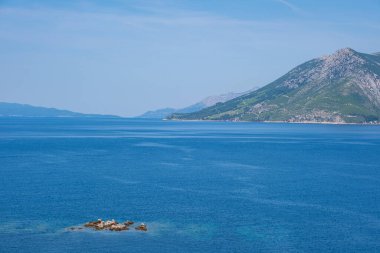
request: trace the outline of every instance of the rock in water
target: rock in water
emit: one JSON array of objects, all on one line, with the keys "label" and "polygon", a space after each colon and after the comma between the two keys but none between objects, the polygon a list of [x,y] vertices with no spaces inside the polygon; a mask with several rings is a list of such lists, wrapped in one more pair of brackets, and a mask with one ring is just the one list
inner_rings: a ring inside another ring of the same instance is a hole
[{"label": "rock in water", "polygon": [[123,223],[128,226],[135,224],[133,223],[135,222],[131,221],[128,220]]},{"label": "rock in water", "polygon": [[[128,220],[122,223],[119,223],[113,219],[104,221],[100,219],[96,220],[98,221],[91,221],[87,223],[84,224],[84,227],[91,228],[95,230],[101,230],[120,231],[129,230],[129,226],[135,223],[134,222],[129,220]],[[142,223],[137,227],[134,229],[142,231],[147,231],[147,226],[143,223]],[[81,227],[70,227],[69,230],[74,231],[84,229]]]},{"label": "rock in water", "polygon": [[84,226],[87,227],[95,227],[102,223],[102,221],[103,220],[99,219],[96,221],[91,221],[85,224]]},{"label": "rock in water", "polygon": [[142,224],[136,227],[135,229],[141,231],[147,231],[147,227],[143,222]]},{"label": "rock in water", "polygon": [[129,230],[128,226],[124,224],[114,224],[110,226],[109,230],[114,231],[120,231]]}]

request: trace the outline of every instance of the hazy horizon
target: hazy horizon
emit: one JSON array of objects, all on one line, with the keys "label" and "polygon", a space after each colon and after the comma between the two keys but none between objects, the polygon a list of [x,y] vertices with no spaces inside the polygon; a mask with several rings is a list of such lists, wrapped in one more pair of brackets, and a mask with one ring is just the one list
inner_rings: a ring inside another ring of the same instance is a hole
[{"label": "hazy horizon", "polygon": [[376,1],[318,1],[308,2],[295,0],[217,1],[115,1],[79,1],[62,3],[58,1],[0,1],[0,66],[2,70],[0,77],[1,92],[0,101],[20,103],[64,109],[85,113],[112,114],[123,116],[135,116],[150,110],[168,107],[181,108],[194,103],[208,96],[232,92],[242,92],[252,88],[265,85],[284,74],[292,68],[310,59],[331,53],[340,48],[349,47],[361,52],[370,53],[379,52],[380,26],[380,3]]}]

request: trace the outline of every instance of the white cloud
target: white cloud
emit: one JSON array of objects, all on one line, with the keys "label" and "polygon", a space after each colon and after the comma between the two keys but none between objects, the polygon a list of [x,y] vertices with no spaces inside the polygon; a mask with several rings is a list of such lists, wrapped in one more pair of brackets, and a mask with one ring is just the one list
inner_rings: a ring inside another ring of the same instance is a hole
[{"label": "white cloud", "polygon": [[305,15],[307,13],[304,10],[293,4],[286,0],[276,0],[276,2],[281,3],[281,4],[286,6],[287,7],[292,11],[297,14]]}]

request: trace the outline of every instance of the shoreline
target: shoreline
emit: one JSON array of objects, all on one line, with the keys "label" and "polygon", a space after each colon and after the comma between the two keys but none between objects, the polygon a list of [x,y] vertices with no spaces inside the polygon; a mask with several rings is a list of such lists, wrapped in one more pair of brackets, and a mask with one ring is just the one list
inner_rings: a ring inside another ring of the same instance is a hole
[{"label": "shoreline", "polygon": [[337,122],[326,122],[306,121],[299,121],[295,122],[283,121],[250,121],[240,120],[236,121],[230,120],[197,120],[171,119],[161,119],[164,121],[171,121],[192,122],[223,122],[240,123],[238,122],[247,123],[265,123],[286,124],[300,124],[329,125],[363,125],[367,126],[369,125],[376,126],[380,126],[380,122],[378,123],[357,123]]}]

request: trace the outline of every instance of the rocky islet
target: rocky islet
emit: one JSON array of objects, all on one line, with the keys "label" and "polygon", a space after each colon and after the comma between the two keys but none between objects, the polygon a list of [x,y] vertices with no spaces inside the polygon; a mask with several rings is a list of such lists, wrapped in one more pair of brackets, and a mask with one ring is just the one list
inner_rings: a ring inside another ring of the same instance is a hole
[{"label": "rocky islet", "polygon": [[[98,231],[106,230],[113,231],[123,231],[130,230],[131,226],[135,223],[134,222],[129,220],[120,223],[113,219],[103,221],[102,219],[98,219],[98,220],[85,223],[83,226],[77,227],[71,227],[68,229],[74,231],[83,230],[85,226],[85,228],[89,228]],[[146,232],[148,229],[147,230],[147,225],[143,223],[142,223],[134,228],[136,229],[134,230],[142,231]]]}]

